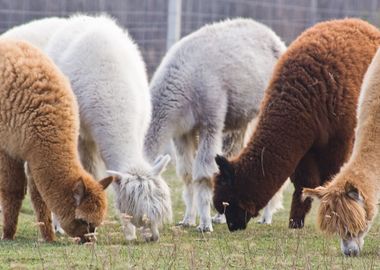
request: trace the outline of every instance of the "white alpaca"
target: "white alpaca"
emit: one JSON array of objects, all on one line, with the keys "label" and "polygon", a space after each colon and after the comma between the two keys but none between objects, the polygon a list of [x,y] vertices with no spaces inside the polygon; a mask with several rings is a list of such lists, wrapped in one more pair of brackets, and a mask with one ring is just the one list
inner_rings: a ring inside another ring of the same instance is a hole
[{"label": "white alpaca", "polygon": [[[139,226],[149,227],[152,234],[143,236],[148,240],[158,240],[159,236],[158,228],[166,221],[170,221],[172,217],[171,201],[169,188],[160,175],[170,160],[168,156],[161,157],[152,165],[145,161],[143,154],[143,145],[144,137],[150,121],[151,108],[149,91],[145,66],[138,48],[126,32],[121,29],[113,20],[107,17],[92,17],[81,15],[77,15],[66,20],[51,36],[45,47],[45,51],[68,77],[78,101],[80,112],[80,126],[79,151],[82,163],[87,170],[94,175],[105,174],[104,165],[113,174],[121,176],[122,180],[113,184],[116,195],[116,206],[121,214],[127,240],[136,238],[134,225]],[[46,27],[43,23],[32,22],[26,29],[29,33],[33,23],[38,27]],[[20,26],[19,31],[24,31]]]},{"label": "white alpaca", "polygon": [[244,135],[248,124],[257,114],[261,100],[276,61],[285,49],[284,43],[267,27],[250,19],[236,19],[208,25],[182,39],[170,49],[155,73],[150,86],[153,106],[152,120],[145,141],[145,151],[151,162],[163,149],[172,138],[175,144],[177,160],[177,174],[185,181],[184,199],[186,207],[184,218],[180,223],[185,226],[195,225],[196,217],[195,204],[201,221],[198,229],[202,231],[212,231],[210,208],[212,192],[210,178],[217,170],[214,159],[217,154],[222,152],[222,141],[224,141],[224,150],[233,156],[242,148]]},{"label": "white alpaca", "polygon": [[66,22],[65,18],[52,17],[38,20],[18,26],[16,26],[2,34],[1,37],[8,38],[25,40],[31,43],[41,49],[44,49],[49,41],[53,33],[54,33]]}]

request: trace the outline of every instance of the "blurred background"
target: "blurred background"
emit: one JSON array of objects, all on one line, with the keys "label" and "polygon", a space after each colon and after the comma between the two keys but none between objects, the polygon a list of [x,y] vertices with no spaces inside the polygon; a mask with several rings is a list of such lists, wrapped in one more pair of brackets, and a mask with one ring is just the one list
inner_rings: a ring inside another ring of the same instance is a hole
[{"label": "blurred background", "polygon": [[241,17],[249,17],[268,25],[288,44],[304,30],[317,22],[333,18],[359,17],[379,26],[380,18],[380,0],[0,0],[0,33],[14,26],[36,19],[51,16],[66,16],[78,12],[85,12],[91,14],[107,13],[116,18],[121,25],[126,27],[141,49],[147,66],[149,77],[153,73],[166,51],[176,40],[208,23],[228,18]]}]

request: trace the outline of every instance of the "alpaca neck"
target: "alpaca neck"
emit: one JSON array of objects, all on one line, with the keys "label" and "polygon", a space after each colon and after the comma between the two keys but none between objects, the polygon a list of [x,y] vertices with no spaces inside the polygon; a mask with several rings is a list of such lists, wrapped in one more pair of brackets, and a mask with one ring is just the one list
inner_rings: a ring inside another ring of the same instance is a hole
[{"label": "alpaca neck", "polygon": [[272,197],[281,187],[286,180],[294,171],[297,165],[312,144],[313,140],[313,134],[310,128],[297,126],[297,123],[308,123],[303,120],[295,118],[294,114],[282,110],[283,114],[270,115],[272,112],[264,112],[261,116],[256,130],[250,142],[238,158],[232,161],[235,171],[235,186],[242,187],[240,196],[243,202],[254,203],[257,211],[265,207]]},{"label": "alpaca neck", "polygon": [[380,114],[380,108],[375,108],[372,111],[367,113],[369,114],[364,117],[359,117],[359,121],[358,126],[356,132],[356,139],[353,150],[352,158],[358,166],[357,167],[362,169],[366,171],[372,171],[380,173],[380,169],[377,163],[377,160],[380,154],[380,132],[379,128]]},{"label": "alpaca neck", "polygon": [[166,121],[167,116],[165,114],[161,114],[161,116],[154,119],[151,123],[145,138],[144,147],[144,154],[147,160],[152,164],[156,158],[164,151],[164,147],[169,143],[171,138],[169,130],[166,125],[168,121]]},{"label": "alpaca neck", "polygon": [[[80,164],[76,151],[67,152],[63,151],[57,155],[52,151],[44,151],[40,154],[34,155],[32,159],[27,160],[29,169],[32,177],[42,197],[49,209],[59,216],[65,216],[72,211],[72,208],[75,207],[75,201],[73,196],[71,196],[74,187],[83,174],[83,170]],[[63,209],[62,205],[66,205]]]}]

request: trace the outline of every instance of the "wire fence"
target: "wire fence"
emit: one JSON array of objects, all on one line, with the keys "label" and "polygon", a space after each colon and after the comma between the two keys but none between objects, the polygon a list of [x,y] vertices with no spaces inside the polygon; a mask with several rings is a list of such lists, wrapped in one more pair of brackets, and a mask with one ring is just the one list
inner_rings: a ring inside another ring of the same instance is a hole
[{"label": "wire fence", "polygon": [[151,76],[167,50],[168,24],[168,18],[170,14],[168,6],[170,1],[175,1],[181,4],[179,9],[180,23],[180,36],[186,35],[201,27],[205,24],[221,20],[226,18],[243,17],[253,18],[269,26],[288,44],[304,30],[319,21],[335,18],[358,17],[365,19],[378,26],[380,22],[380,0],[250,0],[0,0],[0,33],[12,27],[35,19],[52,16],[67,16],[74,13],[81,12],[92,14],[107,13],[116,18],[121,26],[126,27],[141,49],[146,62],[149,75]]}]

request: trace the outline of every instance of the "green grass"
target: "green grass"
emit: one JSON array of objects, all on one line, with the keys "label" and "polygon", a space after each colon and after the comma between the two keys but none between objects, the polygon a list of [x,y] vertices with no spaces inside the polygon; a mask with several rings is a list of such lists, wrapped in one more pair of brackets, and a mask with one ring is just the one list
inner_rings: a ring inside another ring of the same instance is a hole
[{"label": "green grass", "polygon": [[[41,242],[30,204],[29,199],[25,201],[20,215],[18,229],[15,241],[0,241],[0,269],[228,269],[232,268],[241,269],[380,269],[379,222],[375,223],[366,239],[364,250],[359,258],[346,258],[341,255],[338,238],[324,238],[315,228],[315,217],[316,203],[307,218],[305,229],[299,230],[287,230],[289,208],[291,195],[291,187],[286,193],[284,204],[285,208],[276,214],[272,225],[262,225],[256,224],[256,220],[252,220],[245,231],[229,233],[226,225],[215,225],[213,233],[202,234],[195,231],[195,228],[183,229],[168,224],[161,232],[161,240],[157,243],[146,243],[141,240],[128,244],[124,239],[116,212],[111,204],[107,221],[98,231],[98,240],[96,245],[79,245],[72,243],[68,237],[64,236],[60,237],[56,243],[50,244]],[[172,166],[164,175],[172,189],[174,212],[174,223],[182,218],[184,206],[181,197],[182,183],[175,175]]]}]

